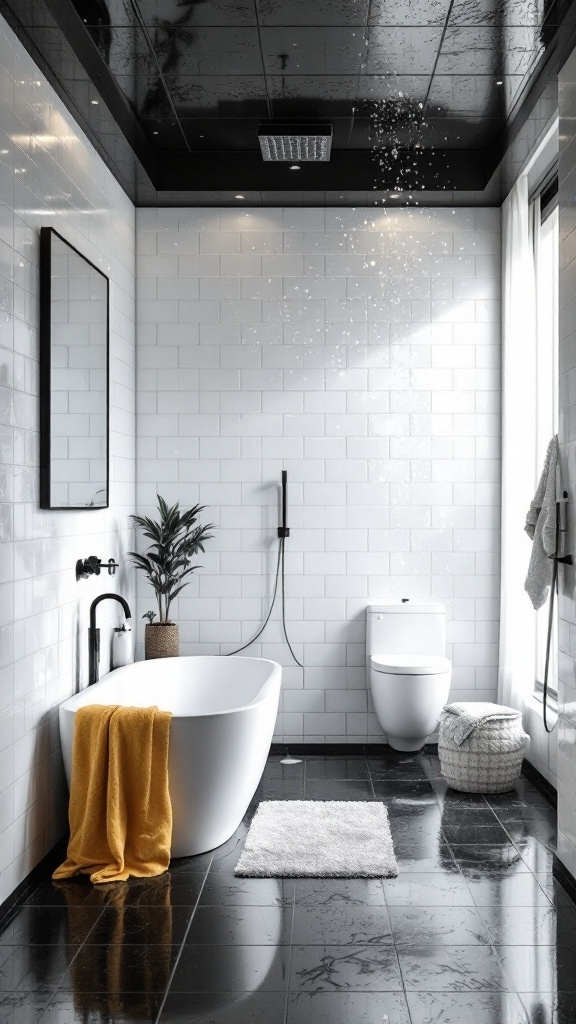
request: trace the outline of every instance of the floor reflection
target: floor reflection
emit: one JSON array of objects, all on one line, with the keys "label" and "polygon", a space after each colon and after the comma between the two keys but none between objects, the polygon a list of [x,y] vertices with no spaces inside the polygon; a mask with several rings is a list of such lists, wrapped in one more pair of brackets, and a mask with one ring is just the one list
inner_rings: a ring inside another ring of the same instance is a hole
[{"label": "floor reflection", "polygon": [[292,769],[273,758],[267,763],[259,798],[318,799],[379,799],[387,805],[400,872],[398,879],[246,879],[233,874],[255,803],[235,836],[215,852],[175,862],[164,877],[95,888],[83,880],[37,886],[5,922],[0,938],[0,1024],[246,1024],[380,1024],[387,1019],[389,1024],[575,1024],[576,1013],[576,907],[551,875],[555,839],[554,812],[529,782],[521,780],[512,795],[485,797],[451,792],[440,777],[437,757],[390,755],[381,758],[304,756]]},{"label": "floor reflection", "polygon": [[[171,900],[171,878],[168,873],[159,877],[106,886],[109,892],[103,911],[72,962],[61,988],[71,990],[74,1009],[79,1019],[99,1019],[115,1021],[155,1021],[162,993],[166,990],[178,950],[173,938],[173,910]],[[73,932],[78,929],[77,915],[79,910],[72,887],[70,882],[63,892],[68,904],[69,931]]]}]

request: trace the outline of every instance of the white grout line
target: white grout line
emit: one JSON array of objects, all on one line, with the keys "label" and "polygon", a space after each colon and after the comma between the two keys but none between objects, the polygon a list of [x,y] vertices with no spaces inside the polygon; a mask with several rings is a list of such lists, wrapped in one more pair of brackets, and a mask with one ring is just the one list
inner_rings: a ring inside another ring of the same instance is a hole
[{"label": "white grout line", "polygon": [[167,983],[165,992],[162,999],[154,1024],[159,1024],[160,1019],[178,966],[186,940],[188,935],[209,873],[215,855],[213,855],[207,869],[196,901],[193,908],[190,918],[180,945],[174,965]]}]

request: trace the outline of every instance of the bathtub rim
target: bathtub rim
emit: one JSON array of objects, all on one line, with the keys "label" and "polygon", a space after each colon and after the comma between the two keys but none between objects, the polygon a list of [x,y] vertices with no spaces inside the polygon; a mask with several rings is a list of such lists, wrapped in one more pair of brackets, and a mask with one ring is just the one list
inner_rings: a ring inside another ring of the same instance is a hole
[{"label": "bathtub rim", "polygon": [[[225,658],[230,661],[240,661],[244,663],[254,661],[267,664],[271,667],[271,671],[261,685],[253,700],[246,704],[238,705],[218,711],[205,712],[201,714],[190,714],[184,715],[170,712],[173,719],[186,721],[230,715],[250,710],[258,706],[268,698],[270,691],[278,678],[278,687],[281,688],[282,674],[282,666],[272,659],[221,655],[184,655],[174,657],[159,659],[164,663],[203,659],[218,660]],[[110,683],[115,673],[133,672],[136,667],[147,662],[134,662],[111,671],[101,678],[97,683],[84,687],[58,705],[59,713],[70,713],[75,714],[78,709],[89,704],[80,703],[76,706],[77,699],[85,696],[88,691],[93,691],[103,685]],[[88,703],[100,706],[110,706],[110,704],[100,704],[96,699]],[[159,710],[167,710],[158,705]],[[118,706],[133,706],[127,704]]]}]

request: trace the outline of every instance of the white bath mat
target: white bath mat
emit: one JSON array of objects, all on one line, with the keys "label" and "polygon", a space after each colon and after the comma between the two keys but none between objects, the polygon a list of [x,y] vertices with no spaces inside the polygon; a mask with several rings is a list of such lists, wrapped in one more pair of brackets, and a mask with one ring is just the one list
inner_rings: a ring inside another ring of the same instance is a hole
[{"label": "white bath mat", "polygon": [[395,877],[398,873],[386,807],[381,803],[366,801],[286,801],[261,801],[252,822],[241,857],[235,869],[235,875],[245,877]]}]

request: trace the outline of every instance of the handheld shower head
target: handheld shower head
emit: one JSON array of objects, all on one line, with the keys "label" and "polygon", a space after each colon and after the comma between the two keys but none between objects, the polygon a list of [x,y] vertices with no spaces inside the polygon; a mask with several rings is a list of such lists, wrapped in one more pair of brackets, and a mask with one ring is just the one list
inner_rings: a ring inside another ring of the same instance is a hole
[{"label": "handheld shower head", "polygon": [[281,478],[282,496],[282,524],[278,528],[278,538],[285,538],[290,535],[290,531],[287,525],[287,470],[282,470]]}]

